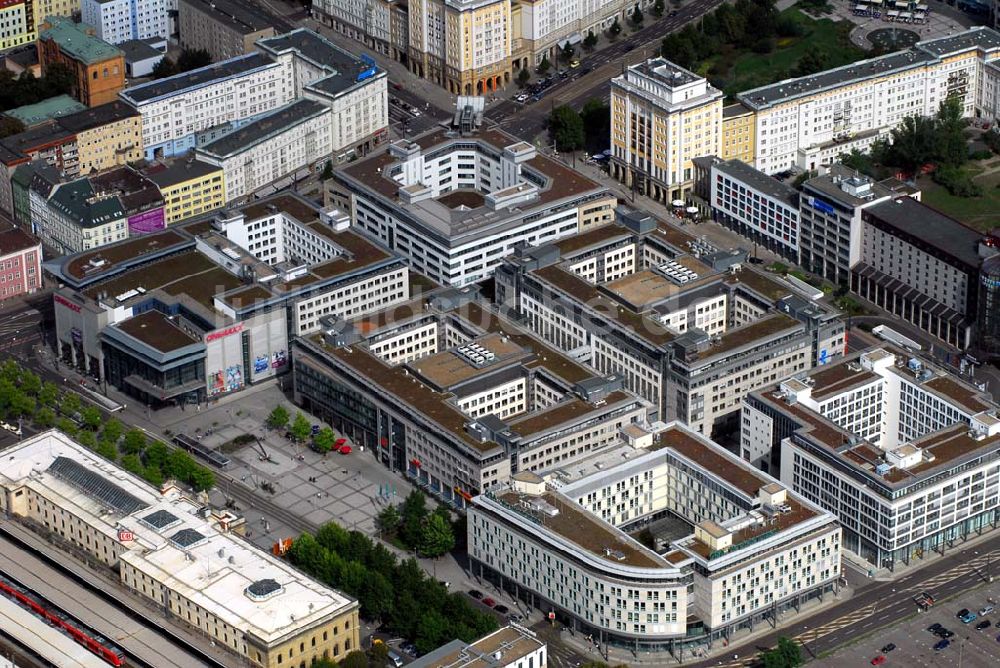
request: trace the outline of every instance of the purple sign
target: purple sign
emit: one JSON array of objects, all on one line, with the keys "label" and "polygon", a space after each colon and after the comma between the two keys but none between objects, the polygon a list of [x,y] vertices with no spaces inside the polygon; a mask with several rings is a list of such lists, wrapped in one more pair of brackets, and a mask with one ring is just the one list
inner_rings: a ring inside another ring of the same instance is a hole
[{"label": "purple sign", "polygon": [[144,235],[162,230],[165,226],[164,208],[160,207],[134,215],[128,218],[128,227],[130,236]]}]

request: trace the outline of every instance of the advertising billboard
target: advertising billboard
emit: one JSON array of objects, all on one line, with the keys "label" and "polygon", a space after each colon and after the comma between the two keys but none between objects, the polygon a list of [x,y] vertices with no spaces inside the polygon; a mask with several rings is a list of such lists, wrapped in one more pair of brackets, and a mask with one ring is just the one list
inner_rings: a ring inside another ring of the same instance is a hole
[{"label": "advertising billboard", "polygon": [[165,228],[165,223],[164,208],[160,207],[155,209],[150,210],[133,215],[128,218],[128,227],[130,236],[147,234],[159,231]]}]

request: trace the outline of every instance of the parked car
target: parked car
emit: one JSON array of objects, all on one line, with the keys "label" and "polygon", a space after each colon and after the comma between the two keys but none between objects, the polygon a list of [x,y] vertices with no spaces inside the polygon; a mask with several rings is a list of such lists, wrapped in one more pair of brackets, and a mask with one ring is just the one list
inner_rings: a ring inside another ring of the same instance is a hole
[{"label": "parked car", "polygon": [[975,629],[981,631],[991,627],[991,622],[988,620],[984,620],[977,624]]},{"label": "parked car", "polygon": [[347,445],[343,445],[338,448],[338,453],[342,455],[346,455],[351,454],[352,450],[351,446]]},{"label": "parked car", "polygon": [[881,651],[886,654],[891,652],[897,648],[897,646],[893,643],[889,643],[882,647]]},{"label": "parked car", "polygon": [[979,617],[975,613],[969,612],[960,618],[960,621],[964,624],[969,624],[974,621]]},{"label": "parked car", "polygon": [[964,608],[959,611],[956,615],[957,618],[961,618],[969,614],[971,610],[967,609],[964,609]]},{"label": "parked car", "polygon": [[478,590],[473,589],[468,591],[468,594],[473,598],[477,600],[481,600],[484,596],[482,592]]},{"label": "parked car", "polygon": [[934,651],[941,651],[945,649],[950,645],[950,641],[946,639],[942,639],[933,646]]},{"label": "parked car", "polygon": [[870,663],[876,666],[884,664],[888,658],[884,655],[880,654],[872,659]]},{"label": "parked car", "polygon": [[949,639],[955,636],[955,633],[947,629],[942,629],[937,635],[943,639]]},{"label": "parked car", "polygon": [[579,67],[580,67],[581,63],[579,59],[574,58],[574,59],[570,61],[569,66],[571,69],[575,69]]},{"label": "parked car", "polygon": [[995,606],[991,604],[988,604],[980,610],[979,615],[984,616],[988,615],[995,610]]},{"label": "parked car", "polygon": [[942,624],[938,623],[933,624],[927,628],[927,631],[931,632],[936,634],[939,630],[944,628]]},{"label": "parked car", "polygon": [[506,606],[501,604],[495,606],[494,609],[496,612],[502,615],[507,615],[511,610]]},{"label": "parked car", "polygon": [[489,597],[482,599],[482,603],[488,607],[493,608],[497,605],[497,602],[493,599]]}]

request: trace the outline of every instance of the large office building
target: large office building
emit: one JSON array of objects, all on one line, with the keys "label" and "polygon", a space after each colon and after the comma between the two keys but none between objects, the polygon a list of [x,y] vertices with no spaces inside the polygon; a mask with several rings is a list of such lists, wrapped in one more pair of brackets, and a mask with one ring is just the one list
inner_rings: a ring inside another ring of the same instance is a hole
[{"label": "large office building", "polygon": [[85,105],[93,107],[115,101],[125,85],[126,72],[123,52],[95,35],[93,28],[85,24],[75,23],[71,18],[55,16],[47,18],[38,35],[37,47],[43,76],[52,64],[59,63],[70,69],[74,82],[72,94]]},{"label": "large office building", "polygon": [[360,40],[382,52],[406,63],[412,73],[431,80],[457,95],[483,95],[499,90],[511,82],[511,45],[513,30],[510,0],[411,0],[404,2],[389,0],[359,0],[352,2],[337,0],[319,0],[310,7],[313,17],[338,31]]},{"label": "large office building", "polygon": [[489,278],[498,264],[520,244],[534,245],[581,233],[613,221],[616,197],[604,187],[555,160],[538,153],[534,146],[493,127],[464,136],[444,129],[432,130],[415,138],[397,141],[386,150],[336,170],[334,199],[338,207],[351,212],[355,226],[408,258],[414,270],[441,284],[459,286]]},{"label": "large office building", "polygon": [[278,558],[255,547],[241,537],[246,519],[228,510],[213,510],[169,482],[158,489],[58,432],[49,430],[6,449],[0,469],[0,508],[7,517],[28,521],[51,532],[55,539],[119,573],[121,586],[142,598],[168,618],[190,626],[233,654],[233,660],[264,668],[298,665],[324,658],[335,660],[360,647],[359,603],[308,578]]},{"label": "large office building", "polygon": [[693,158],[721,154],[723,93],[710,85],[707,80],[662,58],[657,58],[627,68],[623,74],[611,80],[611,174],[631,188],[669,206],[674,200],[685,200],[694,180]]},{"label": "large office building", "polygon": [[639,652],[669,652],[678,663],[694,656],[692,650],[766,623],[776,625],[807,601],[834,591],[841,574],[841,531],[834,516],[712,442],[674,422],[658,431],[655,437],[613,448],[569,466],[559,464],[539,474],[519,471],[509,485],[491,488],[473,500],[468,511],[468,547],[472,569],[537,609],[604,646],[613,645]]},{"label": "large office building", "polygon": [[145,175],[158,186],[165,203],[164,222],[168,226],[222,207],[226,204],[224,173],[221,167],[193,159],[179,159],[166,164],[155,163],[144,170]]},{"label": "large office building", "polygon": [[369,450],[385,465],[408,476],[427,491],[462,508],[477,493],[508,481],[513,473],[566,465],[622,439],[622,428],[647,429],[648,403],[623,389],[621,376],[596,373],[521,329],[480,301],[474,287],[446,288],[394,308],[351,319],[327,319],[319,334],[293,342],[294,393],[296,402]]},{"label": "large office building", "polygon": [[54,294],[58,353],[65,362],[155,407],[182,402],[199,402],[288,372],[290,338],[318,330],[323,315],[351,317],[410,299],[410,275],[403,260],[347,228],[347,217],[334,211],[321,211],[305,200],[286,193],[235,210],[223,210],[155,233],[52,261],[46,267],[65,286]]},{"label": "large office building", "polygon": [[331,109],[318,102],[300,98],[196,148],[195,157],[202,162],[219,167],[223,170],[227,201],[242,202],[255,192],[301,172],[301,178],[312,173],[313,168],[321,164],[331,152]]},{"label": "large office building", "polygon": [[723,433],[735,425],[743,395],[767,384],[842,356],[846,341],[844,325],[836,312],[804,297],[782,279],[768,276],[745,265],[746,252],[720,251],[673,227],[638,212],[620,211],[621,222],[536,248],[526,247],[506,259],[495,275],[496,300],[500,306],[517,314],[526,327],[551,344],[602,373],[623,375],[626,388],[649,401],[658,420],[680,420],[699,433]]},{"label": "large office building", "polygon": [[[142,156],[142,128],[140,115],[123,102],[116,101],[107,104],[58,117],[17,134],[0,140],[0,209],[13,214],[17,213],[14,194],[16,174],[35,160],[55,169],[67,178],[98,172],[139,160]],[[18,215],[19,222],[27,223],[27,219]]]},{"label": "large office building", "polygon": [[181,46],[188,49],[203,49],[211,55],[213,61],[222,61],[252,52],[257,40],[274,36],[273,17],[255,5],[226,0],[180,0],[178,7],[178,25]]},{"label": "large office building", "polygon": [[295,85],[295,97],[304,97],[322,104],[330,109],[330,144],[333,162],[342,162],[368,153],[388,138],[388,108],[387,73],[366,56],[357,56],[342,49],[312,30],[298,29],[290,32],[257,42],[257,48],[278,61],[291,64]]},{"label": "large office building", "polygon": [[778,383],[747,398],[743,410],[741,442],[742,455],[762,467],[780,472],[780,479],[793,490],[837,516],[844,529],[844,546],[876,567],[889,568],[952,547],[954,543],[995,527],[1000,499],[1000,424],[997,405],[988,395],[938,367],[895,348],[875,348],[853,356],[833,366]]},{"label": "large office building", "polygon": [[29,187],[29,204],[31,225],[36,234],[51,248],[60,254],[69,254],[97,248],[129,238],[152,233],[164,228],[164,201],[157,185],[129,166],[124,166],[70,181],[60,180],[53,182],[47,178],[35,177]]},{"label": "large office building", "polygon": [[1000,57],[1000,33],[990,28],[979,26],[951,35],[919,42],[911,48],[799,78],[789,79],[740,93],[737,97],[755,115],[755,167],[770,174],[793,169],[818,170],[833,163],[840,154],[855,149],[866,150],[876,138],[884,137],[908,115],[933,116],[946,98],[956,96],[962,100],[963,115],[996,118],[1000,108],[1000,69],[994,61]]},{"label": "large office building", "polygon": [[254,53],[130,88],[121,92],[121,99],[135,109],[142,117],[142,144],[147,160],[181,154],[219,133],[290,103],[294,98],[293,76],[289,64],[276,62],[263,53]]},{"label": "large office building", "polygon": [[141,40],[151,38],[166,38],[170,36],[168,16],[169,2],[165,0],[80,0],[81,17],[83,22],[93,27],[98,37],[108,43],[117,45],[130,40]]},{"label": "large office building", "polygon": [[868,301],[959,349],[967,349],[975,345],[978,319],[985,316],[979,310],[980,272],[984,259],[1000,253],[994,242],[982,233],[909,197],[895,197],[865,208],[861,213],[862,227],[859,262],[851,267],[850,285],[852,291]]}]

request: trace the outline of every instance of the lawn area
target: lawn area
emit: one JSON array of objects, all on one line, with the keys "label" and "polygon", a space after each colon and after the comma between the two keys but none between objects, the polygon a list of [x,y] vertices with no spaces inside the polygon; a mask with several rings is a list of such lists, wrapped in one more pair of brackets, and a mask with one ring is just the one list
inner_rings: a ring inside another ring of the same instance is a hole
[{"label": "lawn area", "polygon": [[984,196],[975,198],[965,198],[952,196],[945,188],[933,182],[930,177],[925,176],[920,178],[917,185],[921,189],[923,202],[959,220],[968,225],[986,232],[998,225],[1000,208],[1000,171],[996,171],[974,177],[974,181],[983,187]]},{"label": "lawn area", "polygon": [[802,26],[803,34],[796,37],[777,38],[773,51],[767,55],[736,49],[729,45],[724,46],[722,52],[704,62],[698,69],[698,73],[705,76],[731,96],[742,91],[772,83],[792,76],[791,72],[802,57],[808,52],[815,52],[824,56],[825,69],[844,65],[866,57],[867,53],[850,44],[849,33],[854,24],[844,21],[834,21],[828,18],[816,19],[793,7],[781,12],[782,16],[789,16]]}]

